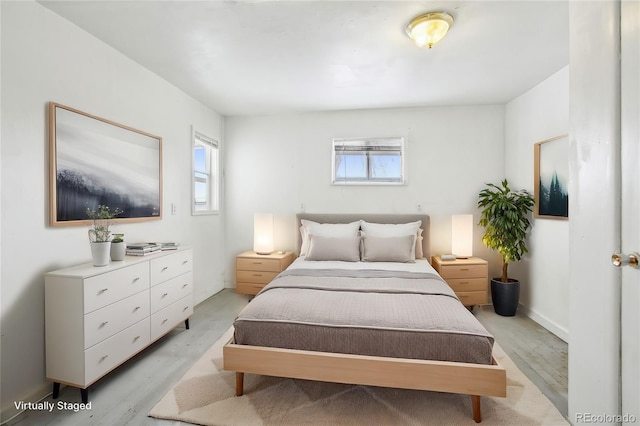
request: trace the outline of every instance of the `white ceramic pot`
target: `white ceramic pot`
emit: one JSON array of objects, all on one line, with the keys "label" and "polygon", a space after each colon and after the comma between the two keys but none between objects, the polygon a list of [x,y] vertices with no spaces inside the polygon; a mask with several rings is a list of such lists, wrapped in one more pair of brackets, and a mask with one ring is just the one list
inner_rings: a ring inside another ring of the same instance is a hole
[{"label": "white ceramic pot", "polygon": [[93,264],[95,266],[105,266],[109,264],[110,258],[110,251],[111,241],[105,242],[91,242],[91,248]]},{"label": "white ceramic pot", "polygon": [[112,261],[120,261],[124,260],[124,258],[126,250],[126,244],[123,240],[122,242],[119,242],[115,243],[111,242],[110,255]]}]

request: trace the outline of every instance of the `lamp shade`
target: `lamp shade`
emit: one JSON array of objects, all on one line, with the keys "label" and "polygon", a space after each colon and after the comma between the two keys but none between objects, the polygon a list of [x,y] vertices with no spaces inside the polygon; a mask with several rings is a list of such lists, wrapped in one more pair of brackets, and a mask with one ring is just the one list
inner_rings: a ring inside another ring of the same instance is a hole
[{"label": "lamp shade", "polygon": [[273,250],[273,213],[256,213],[254,216],[254,251],[259,254],[270,254]]},{"label": "lamp shade", "polygon": [[452,215],[452,254],[459,258],[466,258],[473,255],[473,215],[470,214]]}]

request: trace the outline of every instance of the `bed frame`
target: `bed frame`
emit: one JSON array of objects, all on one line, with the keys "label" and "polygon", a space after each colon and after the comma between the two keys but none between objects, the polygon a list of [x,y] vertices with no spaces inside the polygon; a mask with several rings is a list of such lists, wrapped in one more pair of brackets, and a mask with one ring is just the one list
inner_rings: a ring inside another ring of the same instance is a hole
[{"label": "bed frame", "polygon": [[[481,396],[506,397],[506,370],[493,358],[492,365],[369,356],[297,350],[234,344],[232,339],[223,348],[224,370],[236,371],[236,396],[243,396],[243,383],[244,373],[339,383],[365,385],[466,394],[471,396],[473,420],[481,423]],[[297,214],[297,233],[302,218],[323,223],[346,223],[360,219],[378,223],[405,223],[422,219],[423,235],[423,248],[426,259],[430,259],[429,224],[429,215],[384,214],[380,215],[362,214]],[[298,249],[302,239],[298,237]]]}]

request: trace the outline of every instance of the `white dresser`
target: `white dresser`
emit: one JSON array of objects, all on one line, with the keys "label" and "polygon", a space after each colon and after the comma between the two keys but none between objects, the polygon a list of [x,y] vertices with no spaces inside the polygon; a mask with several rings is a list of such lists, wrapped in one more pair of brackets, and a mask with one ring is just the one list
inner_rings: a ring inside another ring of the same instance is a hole
[{"label": "white dresser", "polygon": [[57,398],[61,383],[81,388],[83,403],[88,401],[87,387],[184,321],[186,328],[189,329],[189,318],[193,312],[193,254],[191,249],[183,248],[145,256],[126,256],[124,261],[113,262],[103,267],[95,267],[90,263],[46,273],[45,280],[46,376],[48,380],[53,381],[53,397]]}]

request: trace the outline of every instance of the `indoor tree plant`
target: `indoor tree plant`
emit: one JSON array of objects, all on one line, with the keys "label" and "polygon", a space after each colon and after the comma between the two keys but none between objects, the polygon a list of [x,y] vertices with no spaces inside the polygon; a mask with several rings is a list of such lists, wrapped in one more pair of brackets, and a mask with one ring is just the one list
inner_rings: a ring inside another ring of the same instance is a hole
[{"label": "indoor tree plant", "polygon": [[481,217],[479,223],[485,230],[482,240],[485,245],[491,249],[498,251],[502,258],[502,271],[500,279],[494,277],[491,281],[491,292],[495,312],[500,315],[507,316],[515,315],[518,303],[520,285],[519,281],[508,277],[508,265],[513,261],[519,261],[524,254],[528,252],[526,244],[527,233],[531,225],[529,214],[532,210],[535,201],[528,191],[524,190],[515,191],[510,188],[505,178],[499,185],[489,183],[486,188],[479,193],[478,206],[481,210]]},{"label": "indoor tree plant", "polygon": [[123,212],[118,208],[111,211],[109,207],[104,205],[98,205],[96,209],[87,208],[86,214],[88,218],[92,220],[93,224],[92,228],[88,230],[89,239],[91,243],[92,258],[94,266],[104,266],[109,263],[111,239],[110,227],[114,218]]}]

